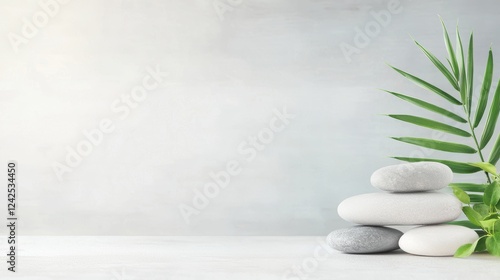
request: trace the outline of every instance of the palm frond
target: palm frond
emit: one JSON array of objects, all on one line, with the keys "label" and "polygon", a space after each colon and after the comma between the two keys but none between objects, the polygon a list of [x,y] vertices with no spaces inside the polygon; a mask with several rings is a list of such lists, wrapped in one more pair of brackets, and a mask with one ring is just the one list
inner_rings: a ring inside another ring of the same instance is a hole
[{"label": "palm frond", "polygon": [[471,203],[482,203],[484,199],[484,195],[478,194],[468,194]]},{"label": "palm frond", "polygon": [[457,61],[448,33],[447,29],[442,19],[440,19],[441,21],[443,30],[444,40],[447,50],[449,56],[449,60],[452,70],[454,73],[456,79],[458,80],[459,78],[459,70]]},{"label": "palm frond", "polygon": [[452,96],[441,89],[417,77],[399,69],[395,67],[391,66],[389,66],[399,73],[405,77],[409,80],[422,87],[435,93],[439,95],[453,104],[458,105],[462,105],[462,103],[458,100]]},{"label": "palm frond", "polygon": [[469,137],[472,135],[468,132],[463,130],[450,125],[449,125],[429,119],[410,115],[398,115],[390,114],[389,117],[406,122],[414,124],[420,126],[449,133],[452,134],[465,137]]},{"label": "palm frond", "polygon": [[448,185],[451,187],[456,187],[468,192],[484,192],[484,191],[488,185],[489,184],[483,184],[465,183],[452,183]]},{"label": "palm frond", "polygon": [[409,102],[415,105],[433,112],[440,114],[449,118],[456,121],[463,123],[467,123],[467,120],[466,120],[458,115],[445,109],[435,105],[416,98],[408,96],[398,93],[391,91],[384,90],[384,91],[393,95],[401,99]]},{"label": "palm frond", "polygon": [[487,145],[493,134],[497,122],[498,116],[500,112],[500,80],[499,80],[493,99],[483,132],[481,139],[480,145],[480,149],[482,149]]},{"label": "palm frond", "polygon": [[489,160],[488,158],[488,162],[494,165],[496,165],[496,164],[500,158],[500,135],[499,135],[490,153]]},{"label": "palm frond", "polygon": [[467,104],[467,113],[470,115],[472,105],[473,93],[473,79],[474,73],[473,75],[474,70],[473,63],[474,65],[473,52],[473,33],[471,33],[469,41],[468,54],[467,59],[468,57],[467,68],[467,101],[466,106]]},{"label": "palm frond", "polygon": [[486,68],[482,85],[475,115],[473,127],[476,128],[480,123],[485,111],[491,86],[492,81],[493,69],[493,56],[491,48],[490,48],[488,56]]},{"label": "palm frond", "polygon": [[420,162],[424,161],[437,162],[442,163],[448,166],[454,173],[467,174],[475,173],[481,171],[481,169],[477,167],[472,166],[466,163],[447,160],[436,159],[424,158],[399,157],[392,157],[392,158],[408,162]]},{"label": "palm frond", "polygon": [[441,72],[448,80],[451,84],[456,90],[459,90],[459,86],[457,81],[453,74],[452,74],[444,64],[431,53],[420,44],[416,41],[414,41],[415,43],[429,59]]},{"label": "palm frond", "polygon": [[456,56],[459,69],[459,78],[460,92],[461,100],[463,104],[466,104],[467,84],[466,74],[465,63],[461,38],[457,26],[456,35]]},{"label": "palm frond", "polygon": [[427,148],[432,149],[449,152],[458,153],[463,153],[472,154],[478,151],[469,146],[461,144],[430,139],[421,138],[407,137],[391,137],[392,139],[403,142]]}]

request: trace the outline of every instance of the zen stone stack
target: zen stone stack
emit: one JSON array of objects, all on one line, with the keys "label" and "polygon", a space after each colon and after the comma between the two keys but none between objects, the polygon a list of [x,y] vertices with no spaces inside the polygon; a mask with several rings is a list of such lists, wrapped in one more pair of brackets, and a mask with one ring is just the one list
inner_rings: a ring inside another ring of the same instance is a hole
[{"label": "zen stone stack", "polygon": [[[328,244],[335,249],[347,253],[377,253],[390,251],[400,248],[406,252],[411,254],[431,256],[444,256],[453,255],[457,248],[466,243],[473,243],[478,236],[474,231],[465,227],[450,225],[437,225],[455,220],[461,213],[462,204],[454,196],[436,191],[446,187],[453,180],[453,174],[450,168],[444,164],[433,162],[417,162],[389,166],[376,170],[371,177],[371,185],[385,192],[364,194],[351,197],[342,201],[338,207],[338,215],[345,220],[362,226],[355,227],[333,231],[327,238]],[[404,234],[397,230],[386,227],[398,225],[424,225],[410,230]]]}]

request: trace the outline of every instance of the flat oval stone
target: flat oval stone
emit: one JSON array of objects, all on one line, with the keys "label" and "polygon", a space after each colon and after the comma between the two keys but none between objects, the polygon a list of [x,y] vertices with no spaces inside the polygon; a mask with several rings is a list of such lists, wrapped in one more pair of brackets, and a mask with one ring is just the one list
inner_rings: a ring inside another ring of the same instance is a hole
[{"label": "flat oval stone", "polygon": [[377,253],[386,252],[399,249],[398,241],[403,234],[401,231],[395,229],[383,227],[363,226],[356,226],[354,227],[341,229],[331,232],[327,237],[327,244],[336,250],[347,253],[363,254],[370,253]]},{"label": "flat oval stone", "polygon": [[372,175],[370,181],[373,186],[382,190],[392,192],[411,192],[437,190],[445,187],[452,182],[453,174],[450,168],[443,164],[435,162],[417,162],[415,163],[409,163],[387,166],[376,170]]},{"label": "flat oval stone", "polygon": [[434,225],[430,226],[424,226],[412,229],[405,233],[401,238],[399,242],[401,249],[410,254],[426,256],[453,256],[457,249],[464,244],[471,243],[478,239],[478,236],[474,230],[462,226],[452,225]]},{"label": "flat oval stone", "polygon": [[338,213],[340,217],[347,221],[358,224],[367,225],[417,225],[436,224],[443,223],[455,220],[461,213],[462,204],[458,199],[451,195],[437,192],[421,192],[417,193],[372,193],[359,195],[348,198],[341,202],[338,207]]}]

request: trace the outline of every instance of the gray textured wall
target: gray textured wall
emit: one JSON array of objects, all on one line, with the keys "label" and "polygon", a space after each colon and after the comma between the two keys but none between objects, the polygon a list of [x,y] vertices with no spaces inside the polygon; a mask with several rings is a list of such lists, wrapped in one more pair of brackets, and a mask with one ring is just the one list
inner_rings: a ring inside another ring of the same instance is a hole
[{"label": "gray textured wall", "polygon": [[[63,4],[47,1],[0,1],[0,51],[0,154],[3,161],[14,159],[19,161],[20,202],[18,206],[22,234],[199,235],[325,235],[332,229],[346,224],[336,215],[336,207],[341,200],[351,195],[375,190],[369,184],[370,173],[381,166],[397,163],[387,156],[424,153],[437,157],[442,155],[395,142],[386,137],[399,135],[433,137],[431,131],[399,123],[381,115],[389,113],[413,113],[425,116],[433,116],[376,89],[381,88],[396,90],[450,107],[438,97],[411,84],[387,68],[389,63],[425,77],[447,90],[451,89],[411,41],[410,34],[441,58],[445,55],[438,14],[442,16],[452,30],[458,18],[465,39],[473,28],[476,41],[476,82],[481,80],[489,45],[499,52],[499,1],[300,1],[216,0],[141,1],[125,0],[103,1],[74,1]],[[210,173],[228,172],[230,181],[224,189],[216,189]],[[357,42],[357,28],[374,32],[367,42]],[[275,116],[284,109],[295,117],[284,122]],[[375,24],[374,12],[391,16],[380,24]],[[94,144],[87,140],[85,133],[99,129],[107,132],[92,134]],[[347,56],[341,49],[347,45],[357,49]],[[206,189],[212,197],[204,199],[197,196]],[[0,208],[5,209],[5,199],[0,199]]]}]

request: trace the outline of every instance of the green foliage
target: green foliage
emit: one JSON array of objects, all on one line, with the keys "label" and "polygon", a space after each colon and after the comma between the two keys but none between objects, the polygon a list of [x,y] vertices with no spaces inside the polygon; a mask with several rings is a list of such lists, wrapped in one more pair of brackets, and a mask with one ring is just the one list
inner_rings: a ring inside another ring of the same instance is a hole
[{"label": "green foliage", "polygon": [[483,82],[478,103],[475,117],[473,127],[476,128],[480,123],[485,111],[487,103],[492,80],[493,68],[493,56],[491,48],[489,51],[488,59]]},{"label": "green foliage", "polygon": [[488,185],[489,184],[483,184],[465,183],[452,183],[448,186],[452,187],[456,187],[468,192],[479,192],[484,193],[484,191]]},{"label": "green foliage", "polygon": [[483,203],[478,203],[473,205],[473,209],[478,213],[480,214],[482,218],[484,218],[489,215],[489,207]]},{"label": "green foliage", "polygon": [[429,139],[410,137],[391,137],[395,140],[411,144],[428,148],[438,150],[449,152],[461,153],[465,153],[472,154],[477,152],[475,149],[469,146],[461,144]]},{"label": "green foliage", "polygon": [[487,162],[480,162],[476,163],[468,163],[469,165],[474,166],[480,168],[486,172],[491,174],[494,175],[497,173],[496,167],[493,165]]},{"label": "green foliage", "polygon": [[420,126],[453,134],[465,137],[470,137],[471,134],[463,130],[450,125],[439,122],[425,118],[415,116],[407,115],[389,115],[389,117]]},{"label": "green foliage", "polygon": [[477,212],[472,208],[469,206],[464,206],[462,210],[469,220],[470,221],[475,225],[480,226],[482,226],[482,221],[483,217]]},{"label": "green foliage", "polygon": [[474,243],[470,244],[465,244],[458,248],[454,256],[456,257],[460,257],[461,258],[466,257],[470,255],[477,250],[475,249],[478,248],[478,244],[481,240],[485,240],[487,236],[483,236],[475,241]]},{"label": "green foliage", "polygon": [[497,232],[492,235],[487,237],[485,242],[486,246],[486,248],[490,254],[497,256],[500,256],[500,232]]},{"label": "green foliage", "polygon": [[466,192],[461,189],[457,187],[452,187],[454,195],[463,203],[466,204],[470,204],[470,197]]},{"label": "green foliage", "polygon": [[485,205],[492,207],[496,207],[496,204],[499,202],[500,198],[500,186],[498,182],[499,181],[493,181],[485,190],[484,195],[484,199],[483,201]]},{"label": "green foliage", "polygon": [[467,120],[466,120],[458,115],[440,107],[430,103],[411,97],[394,92],[390,91],[385,91],[397,97],[414,104],[420,107],[428,110],[442,115],[452,119],[453,120],[463,123],[467,123]]},{"label": "green foliage", "polygon": [[[491,255],[500,256],[500,178],[494,166],[489,163],[483,162],[478,163],[470,163],[470,165],[478,167],[492,175],[495,180],[489,184],[454,183],[450,185],[455,195],[463,204],[476,203],[472,206],[464,206],[462,209],[469,221],[457,221],[450,223],[468,227],[474,229],[481,229],[482,236],[472,244],[466,244],[457,249],[454,257],[464,257],[468,256],[474,252],[479,252],[487,250]],[[467,194],[464,189],[476,192],[479,190],[483,190],[482,200],[472,200],[472,194]]]},{"label": "green foliage", "polygon": [[[419,116],[398,114],[388,114],[393,119],[433,130],[463,137],[461,143],[416,137],[391,137],[397,141],[443,152],[467,154],[479,158],[479,162],[472,163],[438,158],[426,158],[394,156],[393,158],[404,161],[411,162],[429,161],[442,163],[450,167],[454,173],[469,174],[483,171],[487,180],[482,183],[454,183],[450,184],[454,194],[465,205],[462,210],[468,219],[467,221],[456,221],[449,223],[464,226],[477,230],[481,237],[473,243],[461,246],[456,252],[455,257],[465,257],[475,252],[487,251],[493,255],[500,256],[500,179],[495,165],[500,158],[500,135],[494,137],[496,125],[500,112],[500,79],[496,84],[491,104],[488,104],[493,82],[494,60],[491,48],[489,49],[482,84],[479,92],[475,93],[473,84],[474,78],[474,37],[472,32],[468,39],[468,44],[464,46],[457,26],[455,34],[456,41],[454,47],[451,41],[445,24],[441,20],[444,41],[447,52],[447,65],[418,42],[414,41],[417,46],[447,81],[449,89],[437,86],[421,78],[393,66],[391,68],[408,80],[431,93],[439,96],[447,101],[444,106],[428,102],[418,98],[391,91],[386,92],[402,100],[426,110],[446,117],[448,121],[443,122]],[[485,161],[484,152],[491,139],[496,139],[490,151],[489,158]],[[462,115],[454,109],[445,109],[445,106],[459,108],[461,107]],[[477,137],[477,130],[482,131],[481,137]]]},{"label": "green foliage", "polygon": [[496,124],[500,110],[500,79],[491,105],[489,114],[488,115],[486,124],[481,139],[480,145],[480,149],[482,149],[487,145],[493,134]]}]

